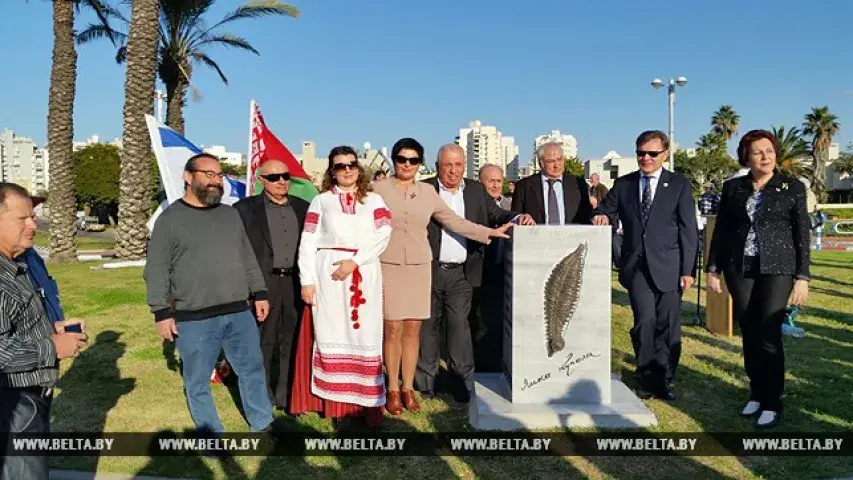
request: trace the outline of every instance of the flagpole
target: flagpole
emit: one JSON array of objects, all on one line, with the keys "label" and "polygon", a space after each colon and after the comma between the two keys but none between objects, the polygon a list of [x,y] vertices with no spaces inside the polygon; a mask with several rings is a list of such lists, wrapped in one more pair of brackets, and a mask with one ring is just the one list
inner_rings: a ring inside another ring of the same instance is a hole
[{"label": "flagpole", "polygon": [[246,184],[246,197],[253,196],[255,193],[254,173],[252,167],[252,146],[253,124],[255,106],[256,102],[252,98],[250,102],[249,123],[248,148],[247,153]]}]

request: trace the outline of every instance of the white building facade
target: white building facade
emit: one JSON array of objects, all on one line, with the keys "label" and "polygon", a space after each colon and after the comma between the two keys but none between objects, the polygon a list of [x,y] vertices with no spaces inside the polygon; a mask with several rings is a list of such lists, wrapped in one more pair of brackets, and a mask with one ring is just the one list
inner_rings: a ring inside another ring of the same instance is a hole
[{"label": "white building facade", "polygon": [[503,135],[496,126],[483,125],[479,120],[475,120],[466,128],[461,128],[455,142],[462,147],[466,157],[466,165],[465,176],[469,178],[476,178],[479,174],[479,169],[486,164],[493,164],[498,166],[507,173],[507,166],[513,162],[519,155],[519,150],[513,137]]}]

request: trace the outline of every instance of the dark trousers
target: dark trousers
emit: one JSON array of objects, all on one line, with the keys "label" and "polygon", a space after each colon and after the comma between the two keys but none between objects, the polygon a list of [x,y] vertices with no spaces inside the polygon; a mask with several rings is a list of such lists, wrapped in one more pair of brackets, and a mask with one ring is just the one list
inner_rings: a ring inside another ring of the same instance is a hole
[{"label": "dark trousers", "polygon": [[438,268],[432,286],[432,295],[431,318],[425,322],[420,333],[420,349],[415,381],[418,390],[422,391],[435,390],[435,380],[439,370],[441,322],[446,326],[446,339],[449,370],[459,376],[469,391],[473,391],[474,361],[471,332],[468,318],[471,309],[473,289],[465,277],[464,268],[460,266],[450,269]]},{"label": "dark trousers", "polygon": [[785,317],[787,304],[793,285],[793,276],[763,275],[754,273],[750,267],[752,262],[746,260],[746,272],[741,276],[731,272],[725,272],[725,279],[733,301],[733,320],[739,323],[742,335],[744,366],[750,381],[750,399],[759,402],[764,410],[781,412],[782,406],[781,398],[783,391],[785,367],[781,328]]},{"label": "dark trousers", "polygon": [[[37,434],[42,433],[49,433],[50,411],[52,396],[43,389],[36,387],[23,389],[0,388],[0,432]],[[6,453],[0,460],[0,479],[4,480],[31,479],[49,479],[49,459],[48,455],[34,456],[23,456],[14,454],[11,450],[11,445],[6,445]]]},{"label": "dark trousers", "polygon": [[[268,294],[270,302],[270,311],[266,320],[260,324],[261,348],[266,372],[270,398],[273,404],[279,408],[286,409],[292,384],[290,375],[293,370],[298,331],[297,290],[298,287],[296,275],[271,276],[268,286]],[[272,371],[273,359],[277,350],[279,367],[277,373]]]},{"label": "dark trousers", "polygon": [[479,372],[501,372],[503,343],[504,309],[504,294],[503,269],[484,269],[483,286],[474,288],[471,324],[475,370]]},{"label": "dark trousers", "polygon": [[681,325],[680,321],[681,295],[678,290],[663,292],[656,289],[647,265],[644,260],[638,262],[637,270],[629,281],[628,292],[634,318],[634,325],[630,332],[636,360],[637,372],[640,381],[646,388],[659,389],[673,380],[679,362],[681,350]]}]

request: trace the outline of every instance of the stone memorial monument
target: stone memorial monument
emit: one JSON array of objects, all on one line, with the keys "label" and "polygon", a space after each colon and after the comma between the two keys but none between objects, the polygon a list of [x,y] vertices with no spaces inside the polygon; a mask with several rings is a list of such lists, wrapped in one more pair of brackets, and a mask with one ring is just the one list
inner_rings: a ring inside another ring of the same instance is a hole
[{"label": "stone memorial monument", "polygon": [[658,424],[656,418],[628,387],[611,375],[611,227],[567,225],[551,226],[515,227],[511,231],[512,239],[506,246],[506,291],[503,356],[504,374],[475,374],[475,394],[469,406],[469,420],[474,428],[489,430],[510,430],[526,428],[583,427],[614,428],[646,427]]}]

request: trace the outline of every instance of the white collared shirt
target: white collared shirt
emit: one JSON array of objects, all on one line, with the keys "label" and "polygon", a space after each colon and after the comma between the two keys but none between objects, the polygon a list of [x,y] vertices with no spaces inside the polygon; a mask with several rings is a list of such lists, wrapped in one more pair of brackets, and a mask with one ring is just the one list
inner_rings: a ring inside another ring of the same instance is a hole
[{"label": "white collared shirt", "polygon": [[[650,182],[651,182],[650,187],[651,200],[653,203],[655,196],[656,192],[662,171],[662,168],[659,168],[658,170],[648,175],[651,177]],[[642,206],[642,202],[643,192],[645,188],[645,176],[647,175],[640,171],[639,200]]]},{"label": "white collared shirt", "polygon": [[[563,193],[563,181],[561,177],[552,185],[556,196],[558,209],[560,220],[558,223],[561,225],[565,224],[565,205]],[[548,210],[549,190],[549,185],[548,178],[545,174],[541,174],[541,180],[543,187],[543,192],[545,216],[545,224],[549,224]]]},{"label": "white collared shirt", "polygon": [[[462,236],[456,233],[448,231],[446,228],[442,228],[439,261],[443,263],[464,263],[467,258],[467,240]],[[442,199],[460,217],[465,218],[465,208],[463,192],[465,187],[465,182],[464,178],[455,191],[448,190],[438,179],[439,194]]]}]

